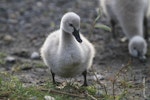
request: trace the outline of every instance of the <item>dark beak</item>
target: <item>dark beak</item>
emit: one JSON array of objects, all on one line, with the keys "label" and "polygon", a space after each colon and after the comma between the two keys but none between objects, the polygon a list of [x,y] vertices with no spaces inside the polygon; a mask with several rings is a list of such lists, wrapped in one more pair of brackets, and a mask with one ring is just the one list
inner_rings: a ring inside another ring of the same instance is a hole
[{"label": "dark beak", "polygon": [[82,42],[82,41],[79,34],[79,30],[76,30],[74,27],[74,32],[72,33],[76,40],[80,43]]},{"label": "dark beak", "polygon": [[138,56],[140,61],[144,63],[146,62],[146,57],[145,56],[140,53],[142,52],[138,52]]}]

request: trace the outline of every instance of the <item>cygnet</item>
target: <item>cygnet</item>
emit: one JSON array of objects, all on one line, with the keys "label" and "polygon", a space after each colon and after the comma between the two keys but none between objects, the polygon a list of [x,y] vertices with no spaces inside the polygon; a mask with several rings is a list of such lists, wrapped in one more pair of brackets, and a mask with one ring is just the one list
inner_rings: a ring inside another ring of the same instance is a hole
[{"label": "cygnet", "polygon": [[80,18],[76,13],[72,12],[68,12],[62,17],[60,25],[60,29],[57,30],[51,33],[50,34],[46,39],[42,47],[41,48],[41,56],[45,64],[49,67],[52,74],[53,83],[56,83],[55,79],[55,75],[57,75],[66,78],[71,78],[81,74],[84,76],[84,81],[83,86],[87,86],[87,81],[86,74],[87,76],[87,71],[92,65],[93,59],[95,56],[95,49],[93,45],[80,33]]}]

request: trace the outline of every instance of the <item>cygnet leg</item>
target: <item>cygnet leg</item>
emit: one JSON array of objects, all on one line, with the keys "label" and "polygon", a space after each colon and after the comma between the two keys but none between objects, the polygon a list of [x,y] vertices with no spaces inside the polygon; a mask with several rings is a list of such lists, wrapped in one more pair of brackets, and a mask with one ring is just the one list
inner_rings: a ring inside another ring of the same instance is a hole
[{"label": "cygnet leg", "polygon": [[112,29],[112,34],[113,38],[116,38],[116,32],[115,27],[116,23],[112,18],[110,21]]},{"label": "cygnet leg", "polygon": [[55,73],[53,73],[52,69],[51,71],[53,84],[56,84],[55,77]]},{"label": "cygnet leg", "polygon": [[148,22],[146,21],[148,21],[146,17],[144,17],[144,36],[147,41],[148,41],[148,35],[149,37],[148,30]]},{"label": "cygnet leg", "polygon": [[85,70],[82,74],[84,78],[84,82],[82,86],[89,86],[87,85],[87,81],[86,74],[87,76],[87,71]]}]

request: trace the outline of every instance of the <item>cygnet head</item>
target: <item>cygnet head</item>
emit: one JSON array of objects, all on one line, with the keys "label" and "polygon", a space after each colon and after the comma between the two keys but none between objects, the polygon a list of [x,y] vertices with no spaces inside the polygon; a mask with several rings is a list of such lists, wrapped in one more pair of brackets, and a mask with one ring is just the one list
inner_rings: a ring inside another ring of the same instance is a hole
[{"label": "cygnet head", "polygon": [[80,18],[76,13],[72,12],[69,12],[67,13],[62,17],[61,22],[60,28],[64,31],[74,36],[76,40],[80,43],[82,42],[82,41],[79,34],[80,26]]},{"label": "cygnet head", "polygon": [[136,57],[140,57],[138,58],[143,61],[143,60],[147,60],[146,59],[145,55],[147,51],[147,44],[143,37],[139,36],[135,36],[132,38],[131,39],[129,42],[129,46],[128,44],[129,53],[133,56]]}]

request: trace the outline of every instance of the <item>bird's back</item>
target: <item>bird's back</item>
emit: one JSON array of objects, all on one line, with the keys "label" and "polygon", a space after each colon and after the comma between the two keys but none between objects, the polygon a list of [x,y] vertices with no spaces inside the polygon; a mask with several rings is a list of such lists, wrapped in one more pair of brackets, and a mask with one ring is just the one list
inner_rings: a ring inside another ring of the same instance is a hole
[{"label": "bird's back", "polygon": [[131,0],[133,1],[127,0],[113,0],[114,2],[114,6],[112,8],[122,28],[124,32],[128,38],[131,38],[136,35],[140,35],[143,36],[143,23],[144,17],[146,13],[147,5],[147,0]]}]

